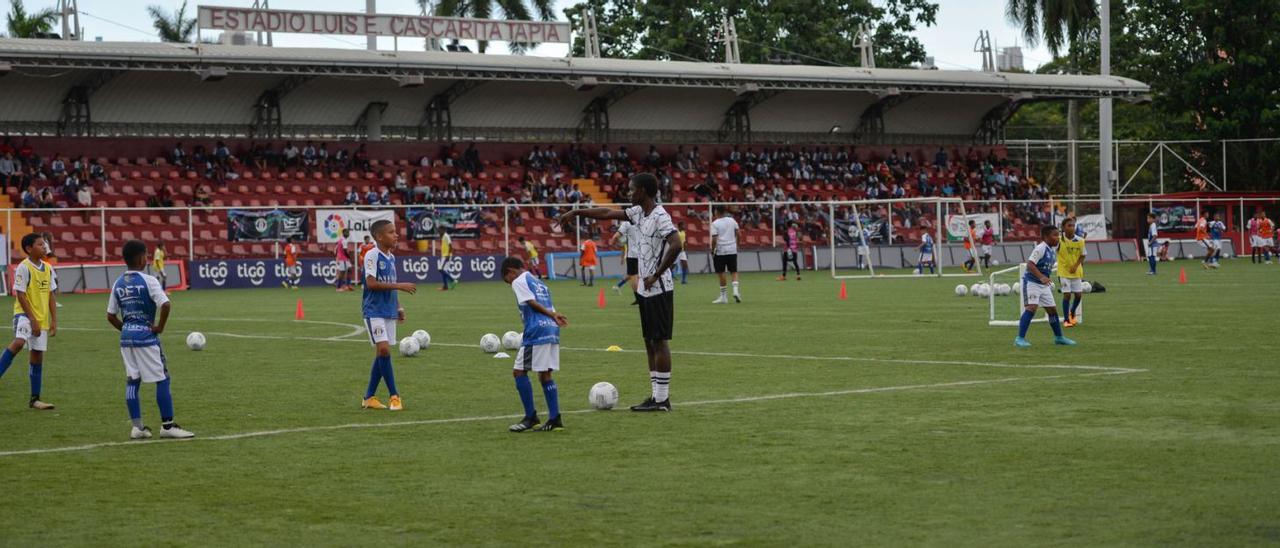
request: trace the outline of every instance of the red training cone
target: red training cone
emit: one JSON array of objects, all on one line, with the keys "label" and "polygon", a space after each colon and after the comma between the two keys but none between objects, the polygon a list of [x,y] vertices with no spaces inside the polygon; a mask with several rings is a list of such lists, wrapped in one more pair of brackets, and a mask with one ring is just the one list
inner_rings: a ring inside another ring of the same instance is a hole
[{"label": "red training cone", "polygon": [[1187,282],[1185,267],[1181,267],[1179,275],[1179,284],[1186,284]]},{"label": "red training cone", "polygon": [[839,300],[847,300],[847,289],[846,282],[842,281],[838,296]]},{"label": "red training cone", "polygon": [[295,320],[304,320],[305,318],[303,303],[302,299],[298,299],[296,305]]},{"label": "red training cone", "polygon": [[598,307],[602,309],[606,307],[605,290],[601,288],[598,295],[597,302]]}]

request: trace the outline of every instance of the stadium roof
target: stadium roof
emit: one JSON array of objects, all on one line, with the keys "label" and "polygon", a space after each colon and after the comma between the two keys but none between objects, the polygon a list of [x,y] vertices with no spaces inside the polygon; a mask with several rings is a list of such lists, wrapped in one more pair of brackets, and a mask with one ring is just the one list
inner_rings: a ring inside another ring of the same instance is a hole
[{"label": "stadium roof", "polygon": [[[343,107],[295,104],[287,108],[283,126],[359,126],[370,104],[391,110],[379,123],[394,127],[421,126],[425,102],[444,93],[457,106],[451,114],[453,127],[497,127],[515,124],[537,129],[575,129],[585,122],[587,108],[605,103],[610,130],[701,132],[701,137],[682,135],[672,139],[725,140],[726,127],[743,125],[729,118],[747,116],[748,133],[828,134],[838,126],[861,133],[959,136],[991,135],[1022,103],[1052,99],[1113,97],[1138,101],[1150,91],[1148,86],[1132,79],[1091,75],[1048,75],[962,71],[710,63],[493,55],[441,52],[266,47],[230,45],[0,39],[0,74],[11,73],[0,85],[12,97],[52,93],[62,100],[71,88],[89,86],[95,101],[144,101],[148,93],[160,94],[144,108],[122,109],[105,104],[109,120],[97,116],[103,105],[95,104],[95,123],[105,121],[174,124],[183,120],[153,118],[155,103],[218,94],[202,104],[223,110],[238,105],[220,103],[223,96],[241,97],[243,110],[265,91],[339,86],[350,102]],[[9,110],[0,105],[0,122],[48,120],[50,103],[26,108],[14,103]],[[542,115],[514,119],[506,110],[513,101]],[[216,115],[194,115],[188,122],[235,124]],[[202,83],[191,74],[237,82],[232,86]],[[103,94],[94,92],[127,84],[133,91]],[[351,93],[353,78],[362,81],[363,94]],[[486,82],[506,82],[501,86],[477,86]],[[910,108],[894,108],[909,100]]]}]

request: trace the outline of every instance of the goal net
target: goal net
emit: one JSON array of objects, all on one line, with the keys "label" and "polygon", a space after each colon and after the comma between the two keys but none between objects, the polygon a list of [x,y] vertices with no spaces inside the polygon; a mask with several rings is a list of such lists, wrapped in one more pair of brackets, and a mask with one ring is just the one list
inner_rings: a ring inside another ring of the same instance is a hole
[{"label": "goal net", "polygon": [[[990,273],[986,283],[979,283],[965,289],[968,294],[988,299],[989,303],[989,326],[1017,326],[1025,306],[1022,281],[1026,273],[1026,262],[1019,265],[998,270]],[[1084,323],[1084,307],[1083,300],[1077,309],[1076,318],[1077,322]],[[1044,323],[1048,321],[1048,316],[1037,311],[1037,317],[1033,319],[1033,323]],[[1056,279],[1057,264],[1048,274],[1051,279]],[[1055,293],[1055,298],[1060,302],[1060,293]],[[1059,316],[1063,317],[1066,312],[1059,310]],[[1055,284],[1055,290],[1060,290],[1059,286]]]},{"label": "goal net", "polygon": [[[956,198],[904,198],[887,200],[866,200],[829,202],[825,204],[828,235],[828,251],[818,258],[818,268],[826,266],[834,279],[849,279],[929,276],[981,276],[981,265],[974,263],[971,273],[960,268],[972,255],[971,249],[977,249],[974,234],[964,229],[968,217],[964,202]],[[785,226],[787,215],[796,216],[791,210],[795,206],[787,206],[780,224]]]}]

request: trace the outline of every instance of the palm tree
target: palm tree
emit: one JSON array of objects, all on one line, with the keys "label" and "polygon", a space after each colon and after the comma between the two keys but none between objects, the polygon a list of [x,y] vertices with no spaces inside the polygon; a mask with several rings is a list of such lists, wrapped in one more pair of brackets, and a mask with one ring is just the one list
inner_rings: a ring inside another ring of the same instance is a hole
[{"label": "palm tree", "polygon": [[[1006,11],[1007,20],[1021,26],[1024,39],[1031,48],[1040,43],[1041,38],[1053,56],[1057,57],[1063,48],[1067,48],[1070,73],[1078,71],[1080,66],[1078,57],[1080,46],[1094,28],[1094,21],[1100,17],[1096,0],[1007,0]],[[1072,98],[1068,103],[1068,138],[1071,142],[1071,157],[1074,162],[1078,156],[1076,141],[1079,137],[1080,115],[1080,102]],[[1072,164],[1070,171],[1070,193],[1076,196],[1078,187],[1078,169]]]},{"label": "palm tree", "polygon": [[27,13],[22,0],[10,0],[11,10],[7,17],[7,27],[9,35],[16,38],[33,38],[42,33],[48,33],[52,31],[54,22],[59,13],[51,7],[32,14]]},{"label": "palm tree", "polygon": [[186,18],[187,1],[185,0],[179,9],[171,15],[167,14],[162,7],[155,5],[150,6],[146,9],[153,20],[153,25],[162,41],[186,43],[192,42],[192,37],[196,27],[196,18]]},{"label": "palm tree", "polygon": [[[526,0],[510,0],[437,0],[434,7],[434,14],[443,17],[469,17],[481,19],[488,19],[496,13],[500,18],[514,20],[532,20],[534,11],[542,22],[555,20],[554,5],[553,0]],[[536,44],[512,42],[508,47],[511,52],[517,54],[523,53]],[[434,0],[418,0],[419,7],[429,11],[428,3]],[[479,52],[484,54],[488,45],[488,41],[479,41]]]}]

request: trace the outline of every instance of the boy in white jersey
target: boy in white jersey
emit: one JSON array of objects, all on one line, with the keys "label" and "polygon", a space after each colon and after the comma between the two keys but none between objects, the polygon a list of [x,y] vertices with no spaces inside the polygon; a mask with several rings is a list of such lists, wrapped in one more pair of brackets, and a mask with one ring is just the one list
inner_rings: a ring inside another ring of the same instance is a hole
[{"label": "boy in white jersey", "polygon": [[158,336],[163,333],[170,314],[171,305],[160,281],[144,272],[147,250],[144,242],[130,239],[123,247],[122,254],[128,270],[118,278],[113,285],[107,308],[107,320],[120,334],[120,347],[126,375],[126,404],[132,425],[129,438],[137,440],[152,438],[152,430],[143,423],[139,391],[141,383],[155,383],[156,397],[162,420],[161,438],[183,439],[194,437],[193,433],[183,429],[174,422],[174,410],[166,359]]},{"label": "boy in white jersey", "polygon": [[737,261],[737,245],[739,226],[733,217],[732,212],[726,209],[722,217],[712,222],[711,227],[711,236],[714,242],[713,259],[714,269],[719,278],[720,286],[720,295],[712,304],[727,304],[726,270],[731,277],[734,301],[740,303],[739,280]]},{"label": "boy in white jersey", "polygon": [[43,357],[48,345],[48,340],[57,334],[56,298],[57,280],[52,265],[43,260],[47,255],[46,241],[39,233],[33,233],[22,237],[21,248],[28,256],[15,269],[12,290],[15,298],[13,323],[15,338],[0,355],[0,377],[10,367],[17,353],[29,344],[29,377],[31,389],[30,408],[40,410],[53,410],[55,406],[40,400],[43,372]]},{"label": "boy in white jersey", "polygon": [[[555,310],[548,287],[539,279],[525,270],[523,261],[517,257],[506,257],[502,264],[502,277],[513,289],[524,327],[521,347],[517,353],[513,370],[513,376],[525,414],[521,421],[508,427],[510,432],[517,433],[535,429],[539,431],[550,431],[563,427],[558,401],[558,388],[552,376],[553,372],[559,370],[559,329],[567,325],[567,318]],[[533,398],[532,385],[527,373],[531,370],[537,372],[548,408],[548,421],[540,427]]]},{"label": "boy in white jersey", "polygon": [[1019,332],[1014,342],[1017,348],[1026,348],[1032,345],[1024,338],[1039,306],[1046,310],[1050,324],[1055,336],[1054,344],[1070,346],[1076,345],[1074,341],[1063,336],[1062,327],[1059,321],[1050,275],[1057,260],[1057,249],[1059,242],[1059,229],[1051,225],[1046,225],[1041,229],[1042,239],[1033,250],[1026,263],[1026,272],[1021,281],[1022,287],[1021,295],[1025,309],[1019,321]]}]

